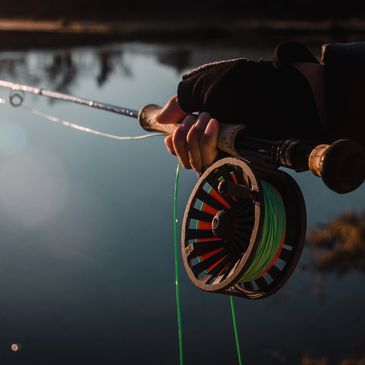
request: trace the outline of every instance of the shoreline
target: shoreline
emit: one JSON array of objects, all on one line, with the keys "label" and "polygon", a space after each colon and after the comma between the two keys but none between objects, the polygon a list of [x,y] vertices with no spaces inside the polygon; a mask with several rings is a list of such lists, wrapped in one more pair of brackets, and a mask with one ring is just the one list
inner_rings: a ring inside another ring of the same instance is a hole
[{"label": "shoreline", "polygon": [[251,40],[256,42],[258,38],[269,39],[278,36],[291,36],[306,38],[331,37],[340,41],[346,41],[347,35],[356,35],[356,40],[361,40],[365,38],[365,18],[353,18],[345,20],[336,19],[320,20],[306,20],[254,19],[230,19],[213,19],[201,21],[195,19],[183,20],[179,19],[166,21],[160,20],[147,20],[111,22],[51,20],[7,19],[0,19],[0,50],[7,50],[33,48],[47,48],[102,44],[112,42],[138,41],[143,42],[178,42],[187,41],[191,43],[210,40],[222,40],[226,42],[241,43],[243,39],[247,41]]},{"label": "shoreline", "polygon": [[170,31],[181,33],[192,30],[217,29],[231,33],[243,31],[263,30],[280,31],[309,32],[329,32],[333,31],[344,32],[365,32],[365,18],[333,19],[316,20],[272,19],[251,19],[221,19],[203,20],[185,20],[173,19],[169,21],[163,20],[145,20],[112,22],[84,21],[48,20],[8,19],[0,19],[0,32],[38,32],[76,34],[117,34],[126,36],[136,34],[161,31],[161,32]]}]

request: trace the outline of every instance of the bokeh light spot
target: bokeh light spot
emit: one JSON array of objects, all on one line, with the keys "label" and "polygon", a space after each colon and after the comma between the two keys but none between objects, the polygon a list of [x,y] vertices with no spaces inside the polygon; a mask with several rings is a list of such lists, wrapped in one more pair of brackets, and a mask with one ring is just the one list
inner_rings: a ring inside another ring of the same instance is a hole
[{"label": "bokeh light spot", "polygon": [[15,343],[13,344],[11,344],[10,348],[12,352],[18,352],[20,349],[20,345]]}]

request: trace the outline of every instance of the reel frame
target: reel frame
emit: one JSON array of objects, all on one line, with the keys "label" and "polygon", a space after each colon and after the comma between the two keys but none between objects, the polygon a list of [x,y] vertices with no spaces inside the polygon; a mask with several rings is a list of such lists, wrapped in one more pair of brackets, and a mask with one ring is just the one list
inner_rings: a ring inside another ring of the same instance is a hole
[{"label": "reel frame", "polygon": [[[250,162],[231,157],[227,157],[217,161],[206,170],[199,179],[194,188],[187,203],[183,220],[181,239],[182,257],[186,271],[191,281],[199,288],[206,291],[245,297],[251,299],[258,299],[266,297],[274,293],[281,288],[291,275],[297,264],[303,248],[306,230],[306,213],[304,200],[301,192],[296,182],[285,172],[259,167],[254,168]],[[252,262],[260,241],[264,216],[264,203],[261,180],[265,180],[275,188],[282,197],[286,213],[286,238],[275,264],[262,276],[252,282],[241,283],[240,279]],[[234,189],[228,194],[219,192],[219,183],[224,180],[230,182]],[[216,222],[221,220],[230,228],[218,233],[214,228]],[[237,238],[246,236],[246,246],[243,241],[237,246]],[[236,192],[237,188],[242,190],[242,194]]]}]

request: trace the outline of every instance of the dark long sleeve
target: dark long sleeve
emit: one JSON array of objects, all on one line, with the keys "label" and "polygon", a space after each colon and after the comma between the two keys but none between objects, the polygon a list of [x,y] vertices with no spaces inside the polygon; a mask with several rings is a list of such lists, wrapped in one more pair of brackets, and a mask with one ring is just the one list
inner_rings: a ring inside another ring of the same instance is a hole
[{"label": "dark long sleeve", "polygon": [[324,45],[322,49],[322,62],[325,67],[326,91],[327,121],[331,141],[341,138],[348,138],[353,139],[365,146],[365,42],[344,44],[338,43]]},{"label": "dark long sleeve", "polygon": [[205,65],[185,75],[178,88],[178,99],[185,112],[195,112],[206,111],[223,123],[241,123],[247,125],[249,136],[270,139],[296,138],[328,142],[342,138],[353,139],[365,145],[365,43],[329,44],[323,47],[322,63],[325,71],[326,109],[327,115],[326,126],[321,123],[311,88],[305,77],[291,65],[295,63],[319,63],[310,51],[302,44],[295,42],[284,42],[275,49],[272,62],[256,62],[243,59],[232,60]]},{"label": "dark long sleeve", "polygon": [[223,123],[244,124],[248,127],[248,134],[253,137],[270,139],[297,138],[317,139],[322,136],[321,126],[311,88],[305,77],[293,67],[286,67],[276,68],[272,62],[256,62],[243,59],[232,60],[205,65],[185,75],[178,88],[178,99],[181,106],[187,113],[206,111]]}]

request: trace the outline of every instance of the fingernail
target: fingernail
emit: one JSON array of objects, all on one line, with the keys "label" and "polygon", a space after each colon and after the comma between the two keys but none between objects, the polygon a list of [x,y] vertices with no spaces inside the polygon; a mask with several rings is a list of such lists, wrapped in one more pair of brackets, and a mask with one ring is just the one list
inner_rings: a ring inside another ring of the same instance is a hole
[{"label": "fingernail", "polygon": [[198,176],[199,176],[201,169],[197,168],[199,167],[197,166],[192,162],[194,161],[189,160],[190,164],[192,168]]},{"label": "fingernail", "polygon": [[198,174],[199,177],[205,172],[206,168],[203,166]]},{"label": "fingernail", "polygon": [[205,171],[205,170],[203,167],[202,170],[200,172],[196,171],[197,176],[200,178],[203,174]]},{"label": "fingernail", "polygon": [[206,129],[205,130],[205,134],[208,135],[214,135],[219,127],[218,121],[215,119],[211,119],[207,125]]}]

